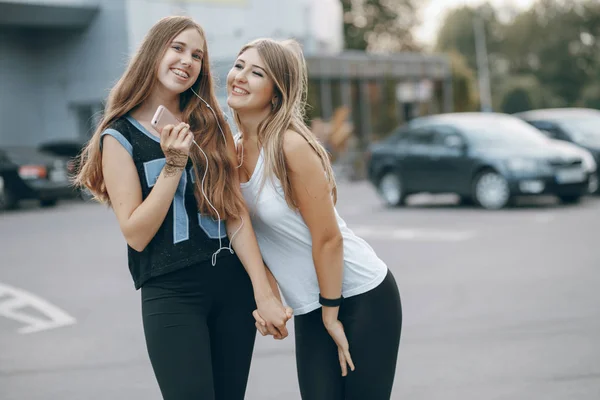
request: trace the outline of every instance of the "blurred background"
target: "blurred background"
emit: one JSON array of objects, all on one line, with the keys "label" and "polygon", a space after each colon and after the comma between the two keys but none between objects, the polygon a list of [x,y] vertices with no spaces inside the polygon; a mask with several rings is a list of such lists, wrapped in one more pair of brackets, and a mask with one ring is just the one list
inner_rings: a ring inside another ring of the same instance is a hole
[{"label": "blurred background", "polygon": [[[91,201],[88,193],[70,187],[69,178],[77,169],[77,157],[101,117],[106,97],[149,28],[163,15],[190,15],[205,28],[220,104],[228,114],[224,80],[241,46],[256,37],[294,38],[302,43],[309,71],[307,122],[331,154],[341,192],[338,209],[353,230],[368,241],[397,276],[406,315],[393,399],[600,399],[600,254],[596,232],[600,222],[597,166],[600,161],[600,0],[0,0],[0,399],[160,399],[145,351],[137,295],[128,277],[125,244],[111,211]],[[258,338],[247,399],[299,399],[295,373],[293,338],[280,342]]]}]

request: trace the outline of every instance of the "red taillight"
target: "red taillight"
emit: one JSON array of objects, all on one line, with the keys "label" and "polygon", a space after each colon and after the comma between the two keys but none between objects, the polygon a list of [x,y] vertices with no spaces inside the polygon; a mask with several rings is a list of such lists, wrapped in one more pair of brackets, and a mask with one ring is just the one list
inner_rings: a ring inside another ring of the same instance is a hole
[{"label": "red taillight", "polygon": [[47,177],[47,169],[45,166],[35,165],[24,165],[19,168],[19,176],[23,179],[41,179]]}]

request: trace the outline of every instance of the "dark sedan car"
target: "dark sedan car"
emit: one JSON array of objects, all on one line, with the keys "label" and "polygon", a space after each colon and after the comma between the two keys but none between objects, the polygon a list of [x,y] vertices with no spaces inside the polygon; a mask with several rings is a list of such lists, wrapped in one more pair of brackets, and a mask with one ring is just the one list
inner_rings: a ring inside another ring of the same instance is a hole
[{"label": "dark sedan car", "polygon": [[67,158],[49,156],[32,147],[1,147],[0,152],[0,164],[5,166],[0,168],[1,175],[0,208],[8,209],[17,207],[21,200],[31,199],[39,200],[41,205],[46,207],[55,205],[60,198],[72,198],[75,194],[69,180],[69,166]]},{"label": "dark sedan car", "polygon": [[535,128],[517,118],[503,114],[485,113],[454,113],[418,118],[398,130],[385,140],[371,147],[368,162],[368,177],[388,205],[395,206],[402,204],[407,195],[421,192],[436,193],[458,193],[465,202],[474,202],[487,209],[498,209],[508,205],[513,197],[526,195],[555,194],[565,203],[576,203],[587,191],[589,175],[580,153],[555,145]]},{"label": "dark sedan car", "polygon": [[0,151],[0,210],[10,208],[14,204],[13,189],[17,184],[20,179],[18,173],[18,167],[12,163],[8,157],[6,157],[4,153]]},{"label": "dark sedan car", "polygon": [[[539,129],[549,137],[554,139],[573,143],[590,152],[595,159],[596,164],[600,165],[600,110],[577,108],[558,108],[556,109],[546,109],[536,110],[515,114],[514,115],[524,120]],[[598,177],[595,175],[590,183],[590,191],[599,195],[600,193],[598,182]]]},{"label": "dark sedan car", "polygon": [[[86,141],[79,139],[60,139],[46,142],[43,143],[38,146],[39,151],[45,154],[65,159],[68,161],[69,179],[72,180],[79,169],[79,157],[86,144]],[[90,192],[86,189],[84,189],[73,187],[73,189],[77,194],[77,196],[84,200],[89,200],[93,198]]]}]

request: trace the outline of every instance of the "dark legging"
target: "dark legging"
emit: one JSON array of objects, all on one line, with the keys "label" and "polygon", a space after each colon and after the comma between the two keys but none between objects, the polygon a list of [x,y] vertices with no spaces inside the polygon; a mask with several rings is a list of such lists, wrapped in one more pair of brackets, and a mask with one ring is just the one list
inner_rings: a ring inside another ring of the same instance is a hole
[{"label": "dark legging", "polygon": [[378,287],[366,293],[345,299],[339,310],[339,319],[342,323],[349,342],[349,350],[356,368],[353,372],[348,368],[348,377],[342,377],[336,344],[323,326],[321,309],[295,317],[296,353],[297,369],[301,394],[303,400],[390,400],[395,373],[401,332],[402,316],[400,297],[393,275],[388,271],[386,278]]},{"label": "dark legging", "polygon": [[148,352],[164,400],[243,400],[245,394],[256,332],[252,312],[255,308],[253,291],[249,277],[236,256],[220,258],[214,267],[209,263],[196,265],[152,279],[142,287],[142,306],[143,322]]}]

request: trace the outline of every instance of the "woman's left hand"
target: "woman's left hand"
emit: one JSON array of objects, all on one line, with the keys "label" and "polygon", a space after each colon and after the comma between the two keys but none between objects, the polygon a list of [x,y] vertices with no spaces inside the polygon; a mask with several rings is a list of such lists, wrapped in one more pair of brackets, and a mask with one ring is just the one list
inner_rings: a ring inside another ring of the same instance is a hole
[{"label": "woman's left hand", "polygon": [[277,338],[282,339],[288,336],[288,332],[286,326],[287,321],[291,318],[292,314],[289,307],[284,307],[281,303],[274,295],[261,301],[257,301],[257,309],[253,314],[257,320],[255,313],[260,317],[260,321],[262,325],[267,331],[270,334]]},{"label": "woman's left hand", "polygon": [[[276,339],[280,340],[285,338],[288,335],[284,336],[280,333],[278,331],[272,332],[268,330],[266,322],[262,317],[258,309],[253,311],[253,316],[256,320],[255,325],[257,329],[262,336],[266,336],[270,334]],[[289,307],[285,307],[286,319],[286,323],[293,315],[293,310]]]},{"label": "woman's left hand", "polygon": [[338,347],[338,355],[343,377],[347,375],[347,367],[349,366],[352,371],[354,371],[355,367],[349,351],[349,344],[342,324],[338,319],[338,307],[322,307],[323,322],[327,331]]}]

